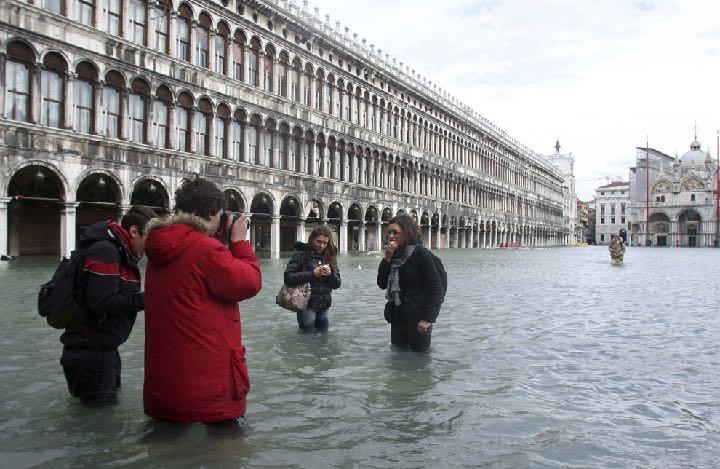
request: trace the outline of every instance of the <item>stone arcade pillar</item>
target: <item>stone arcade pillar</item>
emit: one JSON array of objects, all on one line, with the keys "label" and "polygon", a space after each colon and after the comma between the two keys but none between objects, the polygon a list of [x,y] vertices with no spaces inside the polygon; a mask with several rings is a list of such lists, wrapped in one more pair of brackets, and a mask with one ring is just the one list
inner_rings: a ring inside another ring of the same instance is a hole
[{"label": "stone arcade pillar", "polygon": [[75,248],[76,238],[76,210],[79,204],[77,203],[66,203],[62,209],[61,216],[61,256],[69,258],[72,252]]},{"label": "stone arcade pillar", "polygon": [[339,252],[344,253],[348,253],[348,222],[345,220],[343,220],[340,225],[340,247]]},{"label": "stone arcade pillar", "polygon": [[275,259],[279,258],[280,248],[280,216],[273,216],[271,220],[271,258]]},{"label": "stone arcade pillar", "polygon": [[426,237],[424,241],[425,246],[429,249],[433,249],[432,242],[432,226],[428,226]]},{"label": "stone arcade pillar", "polygon": [[359,252],[362,252],[367,251],[366,242],[366,225],[363,221],[359,226],[358,248]]},{"label": "stone arcade pillar", "polygon": [[305,232],[305,218],[300,218],[298,221],[296,235],[296,241],[301,242],[305,242],[305,237],[306,239]]},{"label": "stone arcade pillar", "polygon": [[6,256],[9,254],[8,249],[9,221],[8,214],[8,206],[11,198],[7,197],[2,197],[0,200],[0,256]]}]

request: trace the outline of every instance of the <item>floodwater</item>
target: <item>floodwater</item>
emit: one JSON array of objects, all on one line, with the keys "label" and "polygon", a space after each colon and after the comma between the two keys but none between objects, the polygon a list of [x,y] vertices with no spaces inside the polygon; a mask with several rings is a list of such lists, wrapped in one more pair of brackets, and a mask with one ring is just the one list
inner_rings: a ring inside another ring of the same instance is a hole
[{"label": "floodwater", "polygon": [[124,382],[118,406],[89,410],[68,396],[59,362],[59,334],[36,315],[34,302],[38,284],[49,276],[55,262],[48,259],[20,259],[0,266],[0,467],[79,467],[83,466],[164,467],[274,466],[279,467],[717,467],[720,463],[720,249],[628,248],[623,266],[612,267],[606,247],[523,250],[440,250],[449,276],[449,288],[428,353],[418,354],[390,348],[389,327],[382,318],[383,293],[375,285],[378,254],[347,255],[340,259],[343,287],[335,294],[328,334],[298,334],[294,314],[274,306],[274,296],[280,286],[285,260],[263,260],[264,289],[257,298],[240,304],[253,388],[248,397],[248,432],[242,438],[215,438],[201,425],[191,425],[178,434],[145,430],[149,420],[142,413],[143,337],[142,313],[130,339],[121,349]]}]

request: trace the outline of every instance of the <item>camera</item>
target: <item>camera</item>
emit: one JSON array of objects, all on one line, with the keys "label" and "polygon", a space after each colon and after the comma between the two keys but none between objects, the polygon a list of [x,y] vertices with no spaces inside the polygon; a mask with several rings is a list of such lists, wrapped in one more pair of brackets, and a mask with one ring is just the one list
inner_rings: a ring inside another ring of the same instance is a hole
[{"label": "camera", "polygon": [[[232,230],[234,225],[240,217],[242,213],[229,211],[224,211],[221,216],[219,221],[218,228],[216,232],[215,237],[222,243],[226,245],[231,245],[231,236]],[[248,228],[249,226],[249,217],[246,221]],[[228,221],[230,218],[232,221],[228,227]]]}]

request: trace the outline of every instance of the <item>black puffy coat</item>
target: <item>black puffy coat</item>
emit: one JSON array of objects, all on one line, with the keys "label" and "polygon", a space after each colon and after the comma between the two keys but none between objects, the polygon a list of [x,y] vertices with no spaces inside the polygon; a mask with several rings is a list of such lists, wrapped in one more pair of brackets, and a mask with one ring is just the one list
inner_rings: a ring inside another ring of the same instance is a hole
[{"label": "black puffy coat", "polygon": [[341,286],[340,273],[336,268],[330,276],[316,277],[313,272],[315,268],[325,263],[323,253],[318,253],[311,249],[310,244],[299,242],[295,244],[293,254],[286,268],[284,275],[284,282],[286,286],[291,287],[297,286],[309,282],[311,285],[311,296],[308,303],[308,309],[324,310],[330,308],[332,301],[331,294],[332,290],[337,289]]},{"label": "black puffy coat", "polygon": [[[418,245],[411,256],[399,269],[400,300],[402,304],[396,305],[389,300],[386,304],[384,314],[387,322],[418,322],[422,319],[433,324],[438,317],[444,294],[442,282],[431,253],[421,245]],[[386,289],[392,264],[383,258],[378,268],[377,283],[381,289]],[[394,257],[404,255],[400,252],[396,252]]]},{"label": "black puffy coat", "polygon": [[78,249],[85,250],[87,256],[76,284],[75,297],[77,303],[85,311],[85,316],[69,326],[61,336],[61,342],[68,347],[76,348],[112,350],[124,343],[128,338],[134,325],[138,311],[144,309],[144,297],[141,291],[141,280],[136,258],[130,249],[128,235],[122,227],[114,222],[99,222],[89,227],[86,232],[86,237],[78,243]]}]

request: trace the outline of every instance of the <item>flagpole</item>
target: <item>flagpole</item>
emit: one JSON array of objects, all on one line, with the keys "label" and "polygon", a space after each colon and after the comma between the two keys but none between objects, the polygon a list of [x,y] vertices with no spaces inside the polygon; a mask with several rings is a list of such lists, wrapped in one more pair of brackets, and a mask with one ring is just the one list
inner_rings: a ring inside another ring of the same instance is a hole
[{"label": "flagpole", "polygon": [[649,209],[650,199],[649,176],[650,165],[649,162],[650,157],[649,152],[649,139],[646,135],[646,238],[645,242],[646,246],[650,246]]}]

